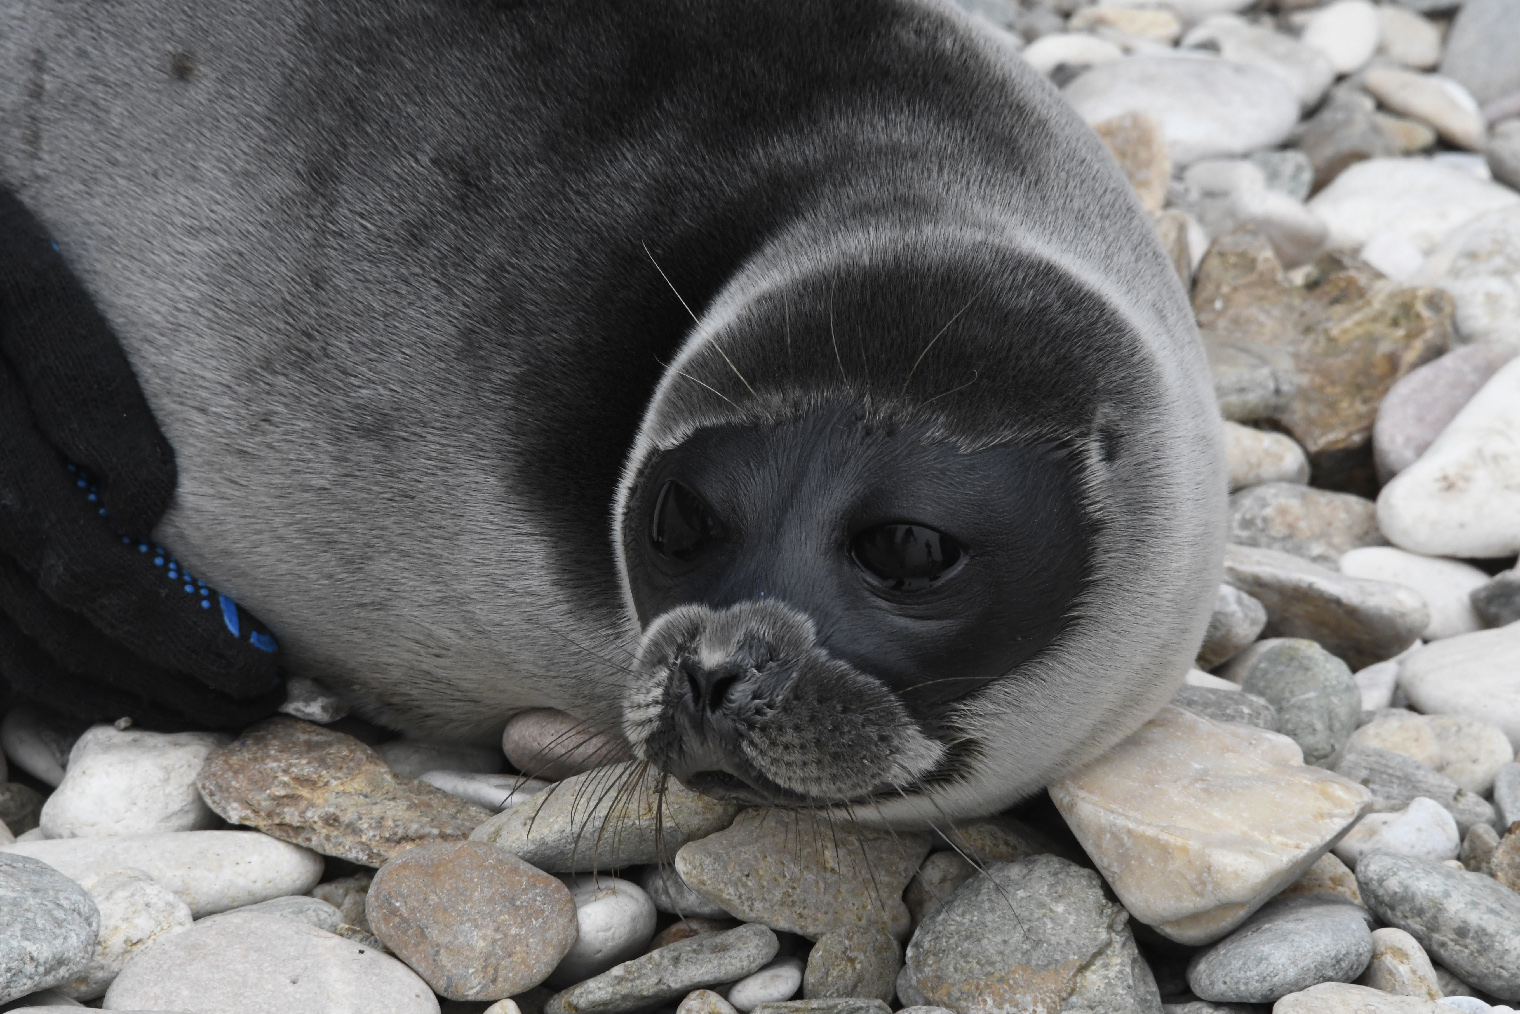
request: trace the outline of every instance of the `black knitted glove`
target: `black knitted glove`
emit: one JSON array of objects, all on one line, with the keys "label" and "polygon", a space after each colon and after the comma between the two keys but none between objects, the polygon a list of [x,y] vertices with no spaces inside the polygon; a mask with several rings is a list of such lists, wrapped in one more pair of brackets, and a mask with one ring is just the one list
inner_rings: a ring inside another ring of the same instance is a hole
[{"label": "black knitted glove", "polygon": [[172,497],[176,479],[173,451],[156,425],[124,353],[46,231],[13,195],[0,188],[0,689],[67,714],[103,722],[125,717],[163,727],[224,727],[241,725],[270,713],[283,701],[273,639],[249,614],[184,570],[149,537]]}]

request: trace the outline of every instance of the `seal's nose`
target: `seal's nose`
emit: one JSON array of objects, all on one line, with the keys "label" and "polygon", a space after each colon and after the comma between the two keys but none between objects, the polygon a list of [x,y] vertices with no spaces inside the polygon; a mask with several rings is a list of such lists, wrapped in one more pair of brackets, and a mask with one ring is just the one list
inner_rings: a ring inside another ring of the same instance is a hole
[{"label": "seal's nose", "polygon": [[738,703],[740,681],[753,668],[737,660],[728,660],[715,667],[705,666],[696,658],[687,657],[680,662],[680,670],[685,682],[685,706],[693,715],[711,718]]}]

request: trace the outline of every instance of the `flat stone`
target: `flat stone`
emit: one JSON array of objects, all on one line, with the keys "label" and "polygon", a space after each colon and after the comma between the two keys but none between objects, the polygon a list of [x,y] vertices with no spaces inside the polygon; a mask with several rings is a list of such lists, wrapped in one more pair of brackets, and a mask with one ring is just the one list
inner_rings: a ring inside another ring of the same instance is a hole
[{"label": "flat stone", "polygon": [[957,851],[932,852],[924,861],[904,892],[904,902],[908,907],[914,928],[935,910],[963,883],[976,874],[977,868]]},{"label": "flat stone", "polygon": [[1374,452],[1380,480],[1385,483],[1414,463],[1430,446],[1461,409],[1503,365],[1515,356],[1516,351],[1491,345],[1472,345],[1459,348],[1411,372],[1392,386],[1379,408],[1373,434]]},{"label": "flat stone", "polygon": [[1082,68],[1122,59],[1125,53],[1116,43],[1085,33],[1058,32],[1038,38],[1022,51],[1021,57],[1042,74],[1049,75],[1059,67]]},{"label": "flat stone", "polygon": [[469,837],[510,851],[538,868],[553,872],[592,872],[636,865],[670,862],[683,844],[712,834],[730,825],[739,807],[700,795],[646,766],[631,762],[570,777],[550,790],[480,824]]},{"label": "flat stone", "polygon": [[564,884],[508,853],[479,842],[433,842],[403,852],[380,869],[367,893],[366,910],[370,930],[441,995],[455,1000],[494,1000],[517,994],[544,981],[577,939],[576,906]]},{"label": "flat stone", "polygon": [[1502,729],[1489,723],[1454,715],[1422,715],[1407,711],[1394,710],[1379,716],[1354,732],[1348,744],[1350,748],[1365,746],[1376,747],[1402,754],[1451,779],[1457,787],[1479,795],[1487,795],[1499,771],[1514,759],[1514,750]]},{"label": "flat stone", "polygon": [[665,1004],[698,988],[739,980],[766,965],[775,955],[779,945],[774,933],[763,925],[749,924],[725,932],[704,934],[674,943],[626,962],[555,995],[544,1007],[544,1014],[626,1014]]},{"label": "flat stone", "polygon": [[1343,555],[1356,548],[1385,545],[1386,541],[1377,529],[1376,506],[1373,501],[1352,494],[1331,492],[1293,483],[1265,483],[1231,495],[1229,540],[1236,544],[1272,549],[1296,555],[1333,568]]},{"label": "flat stone", "polygon": [[1508,828],[1520,819],[1520,763],[1512,763],[1503,767],[1496,775],[1493,790],[1493,797],[1498,813],[1500,827]]},{"label": "flat stone", "polygon": [[1300,748],[1287,737],[1242,725],[1218,723],[1169,706],[1136,733],[1086,769],[1052,783],[1049,794],[1081,844],[1130,913],[1172,940],[1197,945],[1221,938],[1284,887],[1298,879],[1369,804],[1370,792],[1326,770],[1303,765]]},{"label": "flat stone", "polygon": [[758,971],[740,980],[729,989],[727,996],[729,1003],[739,1011],[748,1013],[765,1004],[789,1001],[797,992],[802,984],[805,966],[802,960],[793,956],[784,956],[776,959]]},{"label": "flat stone", "polygon": [[1432,68],[1439,62],[1442,48],[1441,31],[1429,20],[1420,14],[1396,5],[1384,4],[1377,8],[1379,24],[1379,51],[1390,59],[1406,67],[1421,70]]},{"label": "flat stone", "polygon": [[894,996],[896,978],[904,966],[901,949],[896,940],[882,930],[872,927],[859,927],[822,935],[809,953],[802,985],[804,999],[860,997],[878,999],[890,1003]]},{"label": "flat stone", "polygon": [[1357,88],[1338,87],[1332,89],[1329,96],[1316,113],[1299,128],[1296,145],[1310,160],[1314,173],[1314,189],[1320,190],[1326,187],[1348,167],[1358,162],[1394,155],[1397,149],[1377,118],[1375,101]]},{"label": "flat stone", "polygon": [[1387,107],[1428,124],[1444,139],[1455,146],[1481,152],[1485,141],[1485,124],[1477,103],[1466,89],[1450,78],[1391,67],[1378,67],[1370,70],[1363,76],[1363,86]]},{"label": "flat stone", "polygon": [[1062,92],[1080,116],[1089,123],[1102,122],[1130,112],[1144,112],[1161,125],[1174,166],[1184,166],[1203,158],[1237,156],[1281,144],[1297,122],[1299,110],[1298,96],[1279,76],[1259,68],[1208,57],[1188,58],[1139,56],[1094,66],[1066,86]]},{"label": "flat stone", "polygon": [[115,1010],[191,1010],[230,1014],[264,1014],[275,1011],[360,1011],[390,1014],[439,1014],[438,1002],[426,983],[400,961],[380,951],[294,920],[261,914],[242,914],[196,924],[188,929],[157,940],[128,963],[107,991],[103,1007]]},{"label": "flat stone", "polygon": [[1481,587],[1473,590],[1469,597],[1475,613],[1486,627],[1503,626],[1520,620],[1520,568],[1513,568],[1495,576]]},{"label": "flat stone", "polygon": [[231,740],[227,735],[192,732],[166,734],[97,724],[80,736],[71,749],[66,775],[44,804],[39,823],[48,838],[91,837],[214,829],[221,820],[204,804],[194,781],[208,754]]},{"label": "flat stone", "polygon": [[1430,799],[1447,808],[1452,806],[1459,789],[1453,780],[1406,755],[1364,743],[1346,750],[1334,766],[1337,773],[1369,788],[1374,795],[1373,809],[1390,811],[1403,808],[1419,796]]},{"label": "flat stone", "polygon": [[1219,586],[1214,607],[1197,659],[1198,667],[1212,669],[1232,658],[1256,639],[1265,627],[1267,620],[1266,610],[1257,600],[1228,584]]},{"label": "flat stone", "polygon": [[396,775],[407,778],[419,778],[426,772],[438,770],[453,770],[484,774],[499,773],[505,765],[505,759],[499,748],[472,745],[463,743],[447,744],[399,738],[376,745],[374,749],[381,759]]},{"label": "flat stone", "polygon": [[1365,907],[1356,884],[1354,873],[1338,858],[1332,853],[1324,853],[1301,877],[1279,893],[1278,898],[1305,896],[1317,896],[1345,901],[1355,905]]},{"label": "flat stone", "polygon": [[229,745],[213,752],[207,759],[196,782],[209,807],[229,822],[255,827],[276,838],[365,865],[378,866],[407,849],[435,841],[460,841],[490,816],[490,812],[419,781],[396,776],[372,749],[353,737],[316,725],[281,716],[255,724]]},{"label": "flat stone", "polygon": [[28,856],[41,860],[73,880],[129,868],[141,870],[185,901],[196,918],[273,898],[307,892],[319,882],[324,866],[319,854],[254,831],[193,831],[151,835],[28,841],[0,847],[0,852]]},{"label": "flat stone", "polygon": [[1453,637],[1426,646],[1402,660],[1398,682],[1414,707],[1427,714],[1457,715],[1498,726],[1508,737],[1512,746],[1520,747],[1520,624]]},{"label": "flat stone", "polygon": [[553,783],[517,775],[485,773],[451,770],[429,770],[419,776],[420,780],[472,804],[494,812],[500,812],[511,808],[548,789]]},{"label": "flat stone", "polygon": [[1301,34],[1302,43],[1324,54],[1336,74],[1349,74],[1362,68],[1376,52],[1380,32],[1376,6],[1366,0],[1336,0],[1311,14]]},{"label": "flat stone", "polygon": [[143,948],[160,938],[189,928],[193,922],[190,909],[184,901],[140,870],[127,869],[84,878],[80,884],[90,896],[99,914],[99,927],[92,954],[84,967],[57,985],[61,995],[81,1000],[98,999],[128,962]]},{"label": "flat stone", "polygon": [[295,895],[276,898],[205,917],[201,922],[218,919],[231,918],[247,914],[266,915],[293,920],[333,933],[339,932],[345,921],[339,908],[331,903],[309,895]]},{"label": "flat stone", "polygon": [[755,1009],[755,1014],[889,1014],[891,1008],[881,1000],[868,998],[832,998],[813,1000],[797,1000],[763,1004]]},{"label": "flat stone", "polygon": [[1424,556],[1385,545],[1351,549],[1340,558],[1339,569],[1348,576],[1403,585],[1417,592],[1425,600],[1430,613],[1430,622],[1420,635],[1426,642],[1472,632],[1483,626],[1473,609],[1470,597],[1473,591],[1488,582],[1488,575],[1475,567],[1458,561]]},{"label": "flat stone", "polygon": [[1451,1014],[1450,1009],[1436,1003],[1412,997],[1392,995],[1364,986],[1329,981],[1283,998],[1272,1007],[1273,1014]]},{"label": "flat stone", "polygon": [[557,781],[601,767],[633,760],[631,750],[621,736],[614,732],[598,731],[570,715],[553,709],[530,709],[513,716],[502,731],[502,751],[516,769],[533,778]]},{"label": "flat stone", "polygon": [[1343,902],[1316,897],[1298,897],[1271,902],[1223,940],[1194,956],[1188,967],[1188,983],[1196,995],[1208,1001],[1267,1003],[1325,981],[1352,981],[1366,968],[1374,949],[1363,909]]},{"label": "flat stone", "polygon": [[0,784],[0,819],[12,833],[19,835],[30,831],[38,826],[41,812],[45,797],[30,786],[14,782]]},{"label": "flat stone", "polygon": [[660,864],[648,867],[640,877],[639,884],[650,898],[658,911],[677,915],[683,918],[693,916],[714,919],[728,918],[730,914],[720,906],[705,897],[685,883],[673,865]]},{"label": "flat stone", "polygon": [[1464,85],[1479,103],[1485,104],[1520,91],[1520,70],[1514,58],[1514,41],[1520,31],[1520,14],[1508,0],[1468,0],[1461,6],[1449,31],[1440,70]]},{"label": "flat stone", "polygon": [[1460,341],[1497,346],[1489,352],[1496,360],[1496,366],[1520,351],[1520,272],[1520,207],[1511,207],[1481,215],[1448,236],[1429,256],[1420,269],[1420,281],[1439,286],[1452,295],[1456,302],[1456,325]]},{"label": "flat stone", "polygon": [[1225,558],[1225,581],[1261,601],[1270,618],[1264,633],[1269,636],[1311,639],[1356,669],[1393,657],[1411,645],[1429,624],[1429,609],[1420,595],[1404,586],[1350,577],[1292,555],[1268,549],[1229,546]]},{"label": "flat stone", "polygon": [[741,812],[729,828],[683,846],[675,858],[676,869],[687,883],[739,918],[817,939],[827,932],[862,926],[880,926],[899,939],[906,935],[910,919],[901,895],[931,847],[928,834],[884,831],[841,822],[819,824],[812,815],[795,810],[751,809]]},{"label": "flat stone", "polygon": [[51,714],[33,705],[21,704],[10,708],[0,720],[0,747],[12,764],[53,788],[63,780],[71,746],[88,725]]},{"label": "flat stone", "polygon": [[1171,698],[1172,705],[1220,722],[1244,724],[1274,732],[1280,731],[1277,711],[1267,700],[1253,693],[1189,686],[1184,686]]},{"label": "flat stone", "polygon": [[47,864],[26,856],[0,853],[0,909],[5,915],[0,921],[0,1004],[67,981],[89,963],[100,922],[95,903],[81,887]]},{"label": "flat stone", "polygon": [[1032,1011],[1083,1010],[1160,1014],[1160,997],[1153,977],[1134,945],[1124,909],[1106,899],[1099,875],[1053,856],[1037,856],[1006,864],[993,864],[965,884],[917,929],[907,949],[905,975],[923,1001],[959,1011],[1027,1010]]},{"label": "flat stone", "polygon": [[[1335,71],[1327,57],[1317,49],[1287,35],[1251,24],[1242,18],[1217,14],[1202,21],[1184,35],[1180,44],[1185,47],[1202,47],[1216,51],[1222,59],[1236,63],[1255,66],[1278,77],[1293,90],[1303,111],[1312,108],[1323,97],[1335,78]],[[1306,193],[1296,196],[1302,200]]]},{"label": "flat stone", "polygon": [[1308,459],[1301,446],[1288,435],[1258,429],[1227,421],[1224,425],[1230,491],[1234,491],[1270,482],[1307,483],[1310,473]]},{"label": "flat stone", "polygon": [[1404,286],[1388,279],[1345,252],[1326,253],[1290,283],[1268,240],[1247,228],[1217,240],[1200,265],[1192,302],[1207,347],[1268,348],[1288,357],[1299,381],[1272,416],[1303,446],[1317,472],[1335,467],[1335,457],[1367,452],[1378,405],[1396,380],[1445,351],[1451,340],[1453,301],[1447,293],[1436,288]]},{"label": "flat stone", "polygon": [[1520,999],[1520,896],[1491,878],[1446,866],[1442,863],[1375,852],[1364,857],[1357,869],[1358,885],[1371,911],[1387,924],[1406,930],[1419,941],[1428,954],[1466,981],[1504,1000]]},{"label": "flat stone", "polygon": [[644,952],[654,936],[658,916],[654,904],[641,888],[629,881],[601,874],[589,874],[566,879],[575,908],[577,932],[572,945],[549,977],[549,985],[563,988],[592,977]]},{"label": "flat stone", "polygon": [[1404,810],[1392,813],[1372,813],[1364,817],[1335,847],[1335,854],[1354,870],[1368,854],[1387,853],[1428,860],[1441,861],[1457,858],[1460,848],[1460,838],[1456,823],[1449,810],[1434,801],[1424,797],[1416,797]]},{"label": "flat stone", "polygon": [[1418,942],[1406,931],[1392,927],[1383,927],[1372,932],[1373,957],[1357,983],[1385,992],[1430,1001],[1440,1000],[1443,994],[1430,959]]},{"label": "flat stone", "polygon": [[1160,211],[1164,204],[1171,172],[1170,158],[1160,125],[1144,112],[1131,112],[1093,125],[1094,130],[1113,156],[1134,188],[1142,206],[1152,212]]}]

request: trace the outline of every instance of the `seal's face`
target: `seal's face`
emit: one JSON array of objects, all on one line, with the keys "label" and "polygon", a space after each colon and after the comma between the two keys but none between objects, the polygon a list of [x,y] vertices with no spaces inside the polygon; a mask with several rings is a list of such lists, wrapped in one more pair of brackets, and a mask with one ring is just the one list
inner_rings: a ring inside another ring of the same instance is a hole
[{"label": "seal's face", "polygon": [[781,423],[707,427],[649,460],[633,490],[620,531],[633,605],[644,630],[624,727],[644,756],[700,792],[763,804],[861,802],[921,790],[926,783],[953,776],[962,762],[953,710],[1046,649],[1061,635],[1088,577],[1092,532],[1075,455],[1049,445],[998,446],[966,452],[921,430],[870,425],[843,406],[813,409]]}]

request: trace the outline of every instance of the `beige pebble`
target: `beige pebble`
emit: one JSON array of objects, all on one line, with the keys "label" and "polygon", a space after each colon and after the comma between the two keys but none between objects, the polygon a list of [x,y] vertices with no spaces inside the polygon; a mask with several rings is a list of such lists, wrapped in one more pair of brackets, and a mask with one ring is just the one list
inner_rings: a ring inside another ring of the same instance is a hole
[{"label": "beige pebble", "polygon": [[1181,35],[1181,22],[1174,13],[1163,8],[1140,8],[1095,6],[1081,9],[1070,19],[1068,27],[1074,31],[1082,31],[1097,28],[1108,28],[1139,38],[1169,43],[1173,42]]},{"label": "beige pebble", "polygon": [[1402,929],[1387,927],[1372,931],[1373,957],[1357,983],[1391,994],[1415,997],[1433,1001],[1441,999],[1443,995],[1430,958],[1415,938]]},{"label": "beige pebble", "polygon": [[903,966],[902,950],[890,935],[875,927],[857,927],[823,935],[809,953],[802,986],[804,999],[853,997],[876,998],[890,1003],[895,992],[895,982]]},{"label": "beige pebble", "polygon": [[676,1009],[676,1014],[737,1014],[736,1009],[718,993],[707,989],[699,989],[688,993]]},{"label": "beige pebble", "polygon": [[1142,112],[1132,112],[1094,124],[1093,128],[1108,149],[1135,190],[1142,206],[1152,212],[1159,211],[1164,205],[1171,172],[1171,163],[1162,128],[1153,118]]},{"label": "beige pebble", "polygon": [[1328,852],[1318,858],[1310,868],[1296,881],[1280,893],[1280,897],[1303,895],[1325,895],[1343,899],[1359,906],[1365,907],[1353,873],[1348,866],[1332,853]]},{"label": "beige pebble", "polygon": [[515,714],[507,723],[502,733],[501,750],[517,770],[534,778],[556,781],[600,767],[633,759],[627,743],[614,731],[599,730],[566,713],[552,709],[533,709]]},{"label": "beige pebble", "polygon": [[1224,425],[1230,491],[1271,482],[1307,483],[1311,471],[1307,456],[1300,444],[1287,435],[1260,429],[1225,420]]}]

